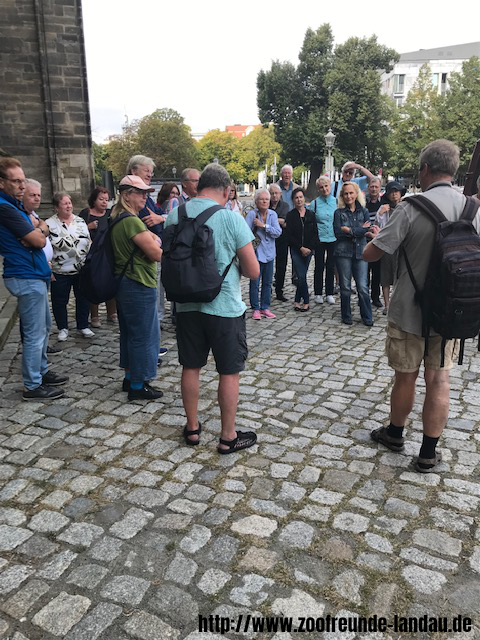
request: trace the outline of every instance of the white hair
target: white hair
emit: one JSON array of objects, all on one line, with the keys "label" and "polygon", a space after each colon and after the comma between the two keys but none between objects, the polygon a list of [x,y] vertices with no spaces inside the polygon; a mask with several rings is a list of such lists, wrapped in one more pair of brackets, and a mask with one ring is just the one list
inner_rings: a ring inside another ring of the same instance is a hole
[{"label": "white hair", "polygon": [[42,187],[41,183],[36,180],[29,178],[28,177],[25,181],[26,186],[30,186],[28,185],[35,187],[41,191]]},{"label": "white hair", "polygon": [[293,169],[292,165],[288,164],[286,164],[281,168],[280,175],[283,173],[284,169],[289,169],[291,170],[293,174]]},{"label": "white hair", "polygon": [[279,185],[275,183],[271,183],[268,188],[269,192],[276,191],[277,191],[281,193],[282,191]]},{"label": "white hair", "polygon": [[131,176],[133,170],[140,166],[145,166],[143,165],[151,166],[153,169],[156,166],[152,158],[147,157],[142,155],[135,155],[129,159],[127,166],[126,173]]},{"label": "white hair", "polygon": [[345,163],[342,167],[341,171],[343,174],[343,172],[348,165],[353,164],[354,164],[354,161],[351,160],[346,162]]},{"label": "white hair", "polygon": [[269,200],[270,198],[270,193],[267,189],[263,188],[261,188],[256,190],[254,198],[254,200],[255,204],[260,197],[260,196],[264,194],[268,195]]}]

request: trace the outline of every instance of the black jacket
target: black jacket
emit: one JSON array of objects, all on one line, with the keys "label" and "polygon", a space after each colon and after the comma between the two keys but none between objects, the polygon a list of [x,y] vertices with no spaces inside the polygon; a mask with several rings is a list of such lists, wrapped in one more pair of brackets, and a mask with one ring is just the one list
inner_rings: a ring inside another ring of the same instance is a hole
[{"label": "black jacket", "polygon": [[289,246],[299,250],[302,246],[314,250],[318,242],[318,237],[315,213],[307,208],[303,220],[300,216],[299,211],[295,208],[288,212],[286,219],[286,233]]}]

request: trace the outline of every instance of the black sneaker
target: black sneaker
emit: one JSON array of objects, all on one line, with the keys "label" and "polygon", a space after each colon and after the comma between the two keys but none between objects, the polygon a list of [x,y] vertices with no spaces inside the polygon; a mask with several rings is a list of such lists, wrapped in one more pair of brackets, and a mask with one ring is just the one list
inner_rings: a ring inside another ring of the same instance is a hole
[{"label": "black sneaker", "polygon": [[282,293],[278,293],[280,294],[276,294],[276,299],[282,302],[287,302],[288,300],[288,298]]},{"label": "black sneaker", "polygon": [[372,299],[372,305],[377,308],[382,308],[383,306],[382,302],[378,299],[374,299],[373,301]]},{"label": "black sneaker", "polygon": [[124,378],[122,384],[122,391],[124,392],[128,392],[130,389],[130,380]]},{"label": "black sneaker", "polygon": [[144,399],[149,400],[154,400],[163,397],[163,392],[152,387],[148,383],[144,383],[143,388],[137,390],[130,388],[128,392],[128,400]]},{"label": "black sneaker", "polygon": [[63,350],[64,349],[55,347],[47,346],[47,355],[55,355],[59,354],[63,352]]},{"label": "black sneaker", "polygon": [[42,376],[42,385],[51,386],[51,387],[64,385],[69,379],[69,377],[64,375],[60,375],[50,371]]},{"label": "black sneaker", "polygon": [[64,394],[64,390],[59,389],[49,386],[43,384],[35,389],[31,390],[24,390],[22,396],[24,401],[37,400],[52,400],[61,398]]}]

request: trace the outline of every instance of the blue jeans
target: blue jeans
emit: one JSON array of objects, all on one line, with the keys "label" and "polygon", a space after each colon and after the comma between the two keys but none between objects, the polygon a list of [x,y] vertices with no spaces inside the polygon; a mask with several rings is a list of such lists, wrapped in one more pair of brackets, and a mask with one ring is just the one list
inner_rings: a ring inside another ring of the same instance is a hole
[{"label": "blue jeans", "polygon": [[130,371],[131,382],[142,382],[151,380],[156,377],[160,338],[158,315],[157,289],[146,286],[125,276],[120,283],[116,298],[117,302],[120,333],[120,367]]},{"label": "blue jeans", "polygon": [[[259,262],[260,270],[260,274],[258,279],[254,280],[250,280],[249,290],[250,304],[253,310],[264,310],[270,308],[274,265],[274,259],[266,263]],[[260,305],[259,302],[259,293],[260,281],[261,283]]]},{"label": "blue jeans", "polygon": [[366,322],[372,322],[372,310],[368,287],[368,263],[362,259],[358,259],[351,257],[346,257],[336,256],[336,264],[339,276],[341,296],[341,314],[342,320],[350,321],[352,317],[351,308],[351,282],[352,274],[355,281],[359,299],[361,318]]},{"label": "blue jeans", "polygon": [[51,282],[51,293],[52,309],[56,324],[59,330],[68,329],[68,320],[67,307],[72,287],[74,292],[75,300],[75,313],[77,330],[88,328],[88,320],[90,309],[90,304],[86,298],[80,293],[79,286],[79,274],[71,275],[54,274],[55,280]]},{"label": "blue jeans", "polygon": [[47,282],[37,279],[8,278],[3,281],[9,292],[18,299],[18,309],[23,332],[22,377],[25,390],[34,390],[42,384],[42,375],[48,372],[47,350],[49,333],[51,326],[51,319],[48,300],[48,287]]},{"label": "blue jeans", "polygon": [[311,253],[306,257],[303,256],[300,251],[290,246],[290,251],[292,260],[292,264],[298,278],[298,283],[295,295],[295,302],[300,303],[302,299],[305,304],[309,305],[309,292],[307,282],[307,273],[313,253]]}]

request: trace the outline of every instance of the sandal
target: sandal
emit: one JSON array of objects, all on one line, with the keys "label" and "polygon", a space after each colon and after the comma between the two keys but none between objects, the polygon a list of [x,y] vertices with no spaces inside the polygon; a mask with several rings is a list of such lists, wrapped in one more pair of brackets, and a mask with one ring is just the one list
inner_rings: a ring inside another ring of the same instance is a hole
[{"label": "sandal", "polygon": [[222,449],[221,447],[217,447],[218,454],[224,455],[234,453],[240,450],[248,448],[254,445],[257,441],[257,437],[256,433],[252,432],[243,432],[237,431],[237,437],[232,440],[228,441],[221,438],[219,443],[229,447],[226,449]]},{"label": "sandal", "polygon": [[422,458],[418,457],[414,462],[414,467],[417,472],[422,473],[429,473],[433,472],[435,468],[442,460],[442,455],[440,451],[435,453],[435,457],[430,459]]},{"label": "sandal", "polygon": [[[199,445],[200,441],[200,435],[202,431],[202,426],[199,420],[198,425],[198,429],[194,430],[188,430],[186,425],[184,428],[183,433],[184,440],[186,445],[191,446],[195,446]],[[190,437],[195,435],[199,436],[198,440],[194,441],[190,440]]]},{"label": "sandal", "polygon": [[294,311],[299,312],[303,311],[303,308],[299,306],[294,306]]},{"label": "sandal", "polygon": [[395,438],[389,435],[388,432],[387,427],[380,427],[380,428],[373,430],[370,434],[371,439],[377,442],[382,444],[391,450],[397,452],[403,451],[404,447],[404,438]]},{"label": "sandal", "polygon": [[309,306],[305,306],[301,309],[299,309],[303,312],[306,312],[310,310],[310,307]]}]

